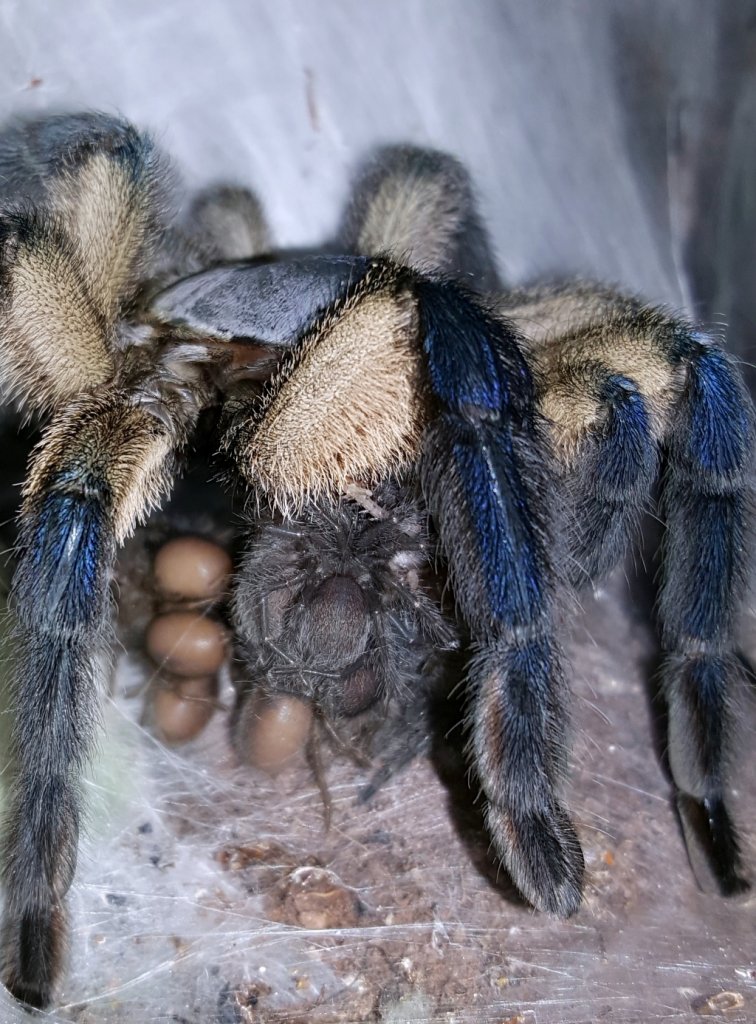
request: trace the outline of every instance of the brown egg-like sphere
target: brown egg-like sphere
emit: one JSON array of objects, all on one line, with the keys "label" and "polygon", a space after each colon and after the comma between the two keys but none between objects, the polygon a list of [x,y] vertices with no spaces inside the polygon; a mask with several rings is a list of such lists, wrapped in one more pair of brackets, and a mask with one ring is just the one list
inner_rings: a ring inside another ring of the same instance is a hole
[{"label": "brown egg-like sphere", "polygon": [[179,536],[168,541],[160,547],[155,556],[153,566],[154,585],[160,594],[169,598],[188,601],[193,600],[211,600],[219,598],[226,590],[232,569],[231,559],[227,551],[218,544],[198,536]]},{"label": "brown egg-like sphere", "polygon": [[215,620],[190,611],[172,611],[155,617],[148,627],[146,635],[146,649],[152,659],[167,671],[178,676],[190,678],[212,675],[219,670],[226,656],[227,644],[226,630]]},{"label": "brown egg-like sphere", "polygon": [[214,675],[194,678],[187,678],[173,681],[161,680],[152,697],[151,710],[151,720],[155,730],[161,740],[169,745],[185,742],[197,736],[207,724],[214,713],[217,694],[217,679]]},{"label": "brown egg-like sphere", "polygon": [[250,700],[245,707],[238,737],[239,752],[247,762],[273,775],[278,774],[303,750],[311,730],[313,716],[312,707],[309,702],[293,696],[285,695],[271,696],[257,695]]}]

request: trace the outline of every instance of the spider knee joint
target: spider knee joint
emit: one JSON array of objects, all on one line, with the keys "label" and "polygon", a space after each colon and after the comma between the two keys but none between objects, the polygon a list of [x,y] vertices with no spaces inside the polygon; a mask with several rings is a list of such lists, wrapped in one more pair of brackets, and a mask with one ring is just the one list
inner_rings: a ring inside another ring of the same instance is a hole
[{"label": "spider knee joint", "polygon": [[28,627],[43,627],[62,635],[78,635],[90,625],[97,626],[107,592],[107,582],[100,570],[107,553],[107,526],[106,490],[83,480],[75,482],[64,477],[35,502],[34,514],[28,517],[21,534],[21,554],[14,582],[14,598],[21,622]]}]

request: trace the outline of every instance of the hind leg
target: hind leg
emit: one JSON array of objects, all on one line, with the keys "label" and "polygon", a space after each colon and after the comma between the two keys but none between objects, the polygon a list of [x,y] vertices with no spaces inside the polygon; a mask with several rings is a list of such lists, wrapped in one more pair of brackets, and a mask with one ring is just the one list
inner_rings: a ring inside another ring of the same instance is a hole
[{"label": "hind leg", "polygon": [[731,691],[739,670],[733,634],[735,616],[742,597],[747,505],[747,480],[753,449],[752,407],[740,376],[720,348],[682,322],[619,297],[602,322],[594,322],[547,343],[538,353],[546,383],[540,406],[551,421],[555,444],[564,464],[573,525],[571,533],[572,577],[575,584],[608,571],[624,555],[656,476],[657,452],[664,457],[659,509],[665,525],[658,611],[664,657],[661,682],[669,708],[669,759],[685,829],[694,866],[701,861],[696,846],[700,842],[721,890],[728,895],[744,888],[736,834],[725,801],[728,754],[732,732]]},{"label": "hind leg", "polygon": [[577,588],[597,581],[619,562],[637,535],[641,516],[649,497],[658,469],[658,449],[648,403],[635,380],[606,368],[598,361],[573,362],[552,373],[540,406],[549,414],[557,451],[564,461],[563,479],[569,554],[567,572],[570,583]]},{"label": "hind leg", "polygon": [[199,249],[212,259],[226,261],[249,260],[269,254],[273,246],[270,230],[260,203],[255,195],[243,187],[224,185],[206,188],[193,199],[187,218],[186,230]]},{"label": "hind leg", "polygon": [[[666,528],[663,549],[663,582],[659,598],[659,613],[665,657],[661,678],[669,708],[669,761],[679,793],[678,804],[688,837],[701,839],[710,866],[724,895],[748,888],[742,872],[737,835],[726,805],[727,761],[735,723],[731,706],[732,686],[740,674],[740,665],[734,646],[734,622],[744,589],[748,492],[747,476],[751,465],[753,438],[752,411],[742,380],[722,351],[705,339],[691,336],[684,345],[689,377],[668,441],[667,462],[662,483],[661,510]],[[690,853],[696,867],[695,845]]]}]

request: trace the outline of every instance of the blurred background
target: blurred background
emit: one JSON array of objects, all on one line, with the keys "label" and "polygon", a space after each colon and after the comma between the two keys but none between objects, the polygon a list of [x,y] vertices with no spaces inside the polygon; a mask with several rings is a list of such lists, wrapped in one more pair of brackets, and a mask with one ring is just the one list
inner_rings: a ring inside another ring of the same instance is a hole
[{"label": "blurred background", "polygon": [[[52,1021],[447,1021],[534,1022],[756,1020],[753,906],[728,904],[696,891],[660,764],[646,682],[654,648],[645,610],[636,608],[620,576],[586,601],[572,640],[576,701],[575,773],[571,801],[586,846],[591,880],[586,909],[570,923],[547,921],[502,895],[485,859],[485,838],[472,836],[450,810],[449,794],[430,765],[417,764],[368,808],[354,807],[355,768],[334,765],[335,824],[324,837],[311,779],[275,784],[234,771],[220,720],[199,743],[181,751],[164,751],[139,728],[139,704],[120,696],[107,704],[109,739],[89,789],[96,808],[75,887],[71,969]],[[470,168],[506,283],[575,274],[601,278],[695,315],[726,336],[754,383],[756,207],[756,4],[751,0],[237,0],[78,0],[0,0],[0,118],[91,108],[117,112],[152,130],[174,161],[188,190],[216,181],[242,182],[259,192],[279,247],[317,245],[334,233],[357,165],[378,145],[406,141],[453,152]],[[286,901],[292,876],[310,857],[370,908],[350,922],[308,931]],[[735,808],[746,829],[747,860],[756,867],[753,758],[735,772]],[[264,864],[224,860],[223,850],[267,841]],[[7,508],[20,470],[4,463],[1,470]],[[753,719],[745,712],[741,751],[753,750]],[[0,1020],[9,1024],[24,1017],[0,997]],[[755,628],[750,610],[743,628],[746,649]]]}]

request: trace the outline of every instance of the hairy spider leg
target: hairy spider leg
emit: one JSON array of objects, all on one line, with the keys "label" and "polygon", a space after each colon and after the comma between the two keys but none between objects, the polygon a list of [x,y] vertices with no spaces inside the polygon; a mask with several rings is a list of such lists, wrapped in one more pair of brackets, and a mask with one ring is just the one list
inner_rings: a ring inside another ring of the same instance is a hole
[{"label": "hairy spider leg", "polygon": [[578,588],[599,580],[615,567],[638,536],[641,516],[648,502],[658,470],[658,452],[650,410],[637,382],[625,375],[608,371],[598,360],[561,367],[550,374],[548,383],[551,393],[560,392],[562,402],[569,407],[575,424],[580,423],[579,404],[584,401],[596,410],[596,422],[580,425],[578,439],[563,475],[567,514],[568,560],[567,575],[572,585]]},{"label": "hairy spider leg", "polygon": [[421,468],[423,488],[436,523],[458,605],[471,634],[475,652],[468,671],[472,702],[470,748],[486,800],[486,819],[497,850],[518,887],[535,906],[567,917],[578,909],[584,868],[581,848],[558,791],[565,770],[566,688],[553,618],[557,559],[553,493],[549,481],[550,453],[535,407],[535,389],[512,325],[492,317],[456,285],[419,280],[416,285],[423,341],[431,389],[440,408],[426,435]]},{"label": "hairy spider leg", "polygon": [[8,206],[0,217],[0,369],[12,396],[31,411],[54,414],[31,463],[20,521],[19,558],[11,594],[15,654],[11,684],[16,713],[11,744],[15,774],[6,826],[2,872],[6,890],[3,936],[3,979],[14,996],[33,1006],[47,1006],[60,969],[65,929],[64,897],[74,872],[80,812],[79,772],[90,748],[97,717],[97,684],[109,646],[109,583],[115,548],[166,488],[172,451],[183,436],[182,423],[149,411],[149,388],[135,398],[129,385],[117,385],[115,322],[134,294],[162,236],[157,227],[161,213],[161,164],[150,141],[129,125],[103,115],[67,115],[20,126],[3,139],[0,160],[9,161],[14,144],[22,164],[34,168],[29,181],[17,180],[17,206]]},{"label": "hairy spider leg", "polygon": [[[646,495],[650,495],[662,454],[660,513],[665,523],[658,611],[664,657],[661,682],[669,707],[669,760],[692,861],[701,844],[724,894],[743,890],[737,836],[724,800],[729,739],[734,731],[729,692],[740,670],[733,639],[734,618],[744,591],[749,474],[753,447],[753,413],[745,388],[730,360],[715,343],[678,320],[631,299],[583,289],[534,293],[531,307],[548,327],[534,349],[545,384],[540,403],[561,462],[571,518],[569,576],[576,586],[600,577],[619,561],[630,545]],[[549,317],[548,301],[562,313]],[[520,309],[529,309],[519,296]]]},{"label": "hairy spider leg", "polygon": [[6,900],[3,934],[4,980],[13,995],[31,1006],[46,1006],[59,970],[65,930],[64,897],[74,873],[80,813],[79,774],[89,754],[98,717],[98,686],[110,649],[110,581],[116,546],[169,485],[171,456],[179,438],[156,417],[131,403],[126,393],[108,389],[77,401],[55,418],[34,458],[20,521],[19,557],[11,595],[15,617],[12,691],[17,710],[12,739],[16,773],[6,828],[3,863]]},{"label": "hairy spider leg", "polygon": [[446,153],[405,145],[383,147],[374,153],[357,178],[340,233],[340,248],[369,255],[389,255],[403,265],[427,274],[441,274],[462,280],[480,292],[494,291],[499,286],[495,259],[475,201],[474,189],[468,172],[458,160]]},{"label": "hairy spider leg", "polygon": [[661,681],[669,707],[669,758],[684,822],[690,818],[690,801],[698,803],[709,839],[709,856],[723,894],[734,894],[749,887],[741,871],[738,839],[725,802],[727,755],[734,724],[729,699],[731,688],[741,671],[732,638],[736,612],[744,591],[747,564],[746,541],[749,485],[754,436],[752,407],[741,378],[724,352],[704,335],[681,330],[669,355],[687,361],[687,381],[667,442],[660,508],[666,526],[663,547],[663,577],[658,606],[665,657]]},{"label": "hairy spider leg", "polygon": [[56,116],[17,127],[0,143],[0,169],[7,165],[14,145],[23,164],[36,168],[25,181],[15,181],[18,190],[0,216],[0,371],[7,394],[26,409],[44,412],[60,407],[83,391],[103,384],[113,375],[113,332],[117,317],[138,286],[145,264],[154,256],[162,207],[163,167],[151,141],[127,124],[101,114]]}]

